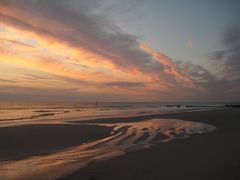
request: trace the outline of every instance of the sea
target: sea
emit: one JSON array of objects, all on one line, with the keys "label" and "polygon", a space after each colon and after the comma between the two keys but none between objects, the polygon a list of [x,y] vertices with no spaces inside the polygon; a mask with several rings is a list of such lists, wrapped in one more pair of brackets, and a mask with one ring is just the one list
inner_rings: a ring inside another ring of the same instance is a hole
[{"label": "sea", "polygon": [[17,125],[22,124],[37,123],[50,121],[57,120],[59,121],[76,120],[82,121],[92,119],[98,119],[110,117],[118,117],[137,116],[155,114],[173,113],[177,112],[190,111],[202,110],[220,108],[224,108],[226,103],[214,103],[192,102],[96,102],[31,102],[0,101],[0,127],[7,126]]}]

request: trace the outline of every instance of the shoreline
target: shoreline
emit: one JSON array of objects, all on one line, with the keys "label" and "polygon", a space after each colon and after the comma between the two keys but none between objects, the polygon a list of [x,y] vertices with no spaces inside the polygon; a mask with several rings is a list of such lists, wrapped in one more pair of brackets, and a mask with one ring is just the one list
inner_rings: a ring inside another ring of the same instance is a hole
[{"label": "shoreline", "polygon": [[[110,117],[97,118],[91,119],[82,120],[78,120],[68,121],[70,122],[78,124],[82,124],[89,123],[89,124],[93,123],[109,123],[134,122],[138,122],[152,119],[157,118],[176,119],[180,119],[179,116],[180,115],[188,113],[207,112],[216,111],[229,110],[226,108],[220,108],[215,109],[202,109],[192,110],[180,111],[166,112],[162,113],[146,114],[141,114],[130,116],[120,116],[114,117],[116,116]],[[188,119],[181,119],[183,120],[187,120]],[[188,120],[190,121],[192,121],[193,120]],[[203,121],[198,121],[201,122]]]},{"label": "shoreline", "polygon": [[[163,113],[165,114],[150,114],[133,116],[113,117],[100,118],[88,120],[70,121],[74,124],[51,124],[51,122],[44,124],[25,124],[14,126],[0,127],[0,140],[3,148],[0,148],[0,162],[24,159],[32,156],[45,155],[56,152],[61,151],[67,148],[71,148],[85,143],[103,138],[111,134],[112,128],[95,125],[90,123],[104,123],[131,122],[135,122],[148,120],[154,118],[164,118],[160,116],[168,116],[172,114],[208,111],[213,111],[216,109],[210,109],[208,110],[190,111]],[[18,147],[18,151],[16,153],[15,147]],[[89,123],[89,125],[83,124],[85,123]],[[76,138],[77,135],[81,138]],[[51,136],[50,139],[47,137]]]},{"label": "shoreline", "polygon": [[[217,129],[210,133],[198,134],[182,139],[177,139],[170,142],[157,144],[149,148],[135,151],[127,151],[125,155],[116,157],[112,159],[104,160],[91,163],[69,175],[58,179],[64,179],[99,180],[124,179],[128,180],[137,179],[143,180],[154,179],[164,179],[168,180],[183,179],[195,180],[210,179],[237,179],[240,175],[238,172],[240,167],[240,142],[240,133],[239,129],[240,125],[240,109],[235,108],[227,109],[210,110],[148,115],[141,115],[133,117],[117,117],[97,119],[85,121],[71,121],[75,124],[42,124],[5,127],[0,128],[0,139],[3,148],[0,149],[0,161],[6,161],[26,158],[31,156],[35,156],[57,152],[89,142],[109,136],[113,128],[95,125],[94,123],[101,123],[136,122],[148,120],[155,118],[175,119],[206,123],[215,126]],[[81,123],[89,123],[87,125]]]},{"label": "shoreline", "polygon": [[[132,152],[128,152],[124,155],[112,159],[92,163],[85,167],[67,176],[58,179],[71,180],[79,179],[84,180],[92,179],[97,180],[105,179],[103,180],[119,180],[123,179],[128,180],[136,179],[141,180],[156,179],[173,180],[178,179],[193,180],[210,180],[214,179],[223,180],[240,179],[240,130],[239,132],[240,124],[240,109],[220,109],[220,110],[193,112],[188,112],[168,114],[153,115],[152,118],[156,118],[179,119],[207,123],[216,126],[216,130],[210,133],[195,135],[188,138],[175,140],[171,142],[158,144],[150,148]],[[117,122],[117,118],[111,118],[106,120],[102,119],[101,122]],[[123,122],[133,120],[134,116],[130,118],[125,118],[125,121],[121,120]],[[146,116],[140,118],[140,120],[146,120]]]}]

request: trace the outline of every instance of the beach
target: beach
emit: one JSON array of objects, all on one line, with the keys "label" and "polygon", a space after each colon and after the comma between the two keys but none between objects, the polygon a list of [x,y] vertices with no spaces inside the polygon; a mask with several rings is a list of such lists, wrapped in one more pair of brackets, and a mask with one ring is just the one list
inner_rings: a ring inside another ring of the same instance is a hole
[{"label": "beach", "polygon": [[0,140],[1,144],[0,153],[0,161],[6,161],[26,158],[30,156],[34,156],[38,155],[51,153],[62,150],[66,148],[73,147],[94,140],[103,138],[109,135],[111,131],[111,128],[102,127],[98,126],[86,126],[67,124],[38,124],[36,125],[30,125],[18,126],[6,127],[0,128]]},{"label": "beach", "polygon": [[175,0],[171,1],[163,0],[51,0],[0,0],[0,180],[240,180],[240,9],[240,0],[190,0]]},{"label": "beach", "polygon": [[[191,180],[214,179],[223,180],[240,179],[240,141],[240,109],[236,108],[228,108],[226,109],[210,110],[164,114],[159,114],[129,117],[122,117],[106,118],[84,121],[74,121],[74,124],[44,124],[26,125],[0,128],[0,139],[1,143],[0,154],[0,161],[4,162],[12,160],[23,160],[37,156],[44,163],[39,155],[46,155],[63,151],[73,148],[77,146],[93,142],[109,136],[113,127],[101,126],[95,125],[96,122],[106,124],[119,123],[140,122],[158,118],[169,119],[177,119],[195,122],[207,123],[216,127],[215,131],[199,134],[194,134],[187,138],[183,138],[175,139],[169,142],[159,143],[149,148],[144,148],[128,152],[101,160],[89,161],[91,163],[86,164],[80,168],[76,168],[63,176],[58,177],[58,179],[105,180],[116,180],[120,179],[133,180],[164,179],[164,180],[187,179]],[[106,153],[111,153],[111,149]],[[73,156],[73,159],[78,157]]]},{"label": "beach", "polygon": [[[188,180],[210,180],[214,179],[223,180],[235,180],[240,179],[240,109],[226,109],[224,110],[216,110],[196,112],[190,112],[160,115],[156,116],[160,118],[174,118],[209,123],[215,125],[217,129],[210,133],[195,135],[185,139],[180,139],[167,143],[162,143],[148,149],[144,149],[137,151],[129,152],[123,156],[100,162],[93,163],[86,167],[79,170],[71,175],[62,179],[101,180],[136,180],[152,180],[156,179],[173,180],[181,179]],[[111,119],[108,121],[117,121],[117,119]],[[128,122],[130,119],[126,119]]]}]

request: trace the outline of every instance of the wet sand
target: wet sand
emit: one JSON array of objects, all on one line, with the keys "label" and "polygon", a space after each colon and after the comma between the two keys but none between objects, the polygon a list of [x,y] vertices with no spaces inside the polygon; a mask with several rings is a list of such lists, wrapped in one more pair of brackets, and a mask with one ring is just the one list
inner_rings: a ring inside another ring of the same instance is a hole
[{"label": "wet sand", "polygon": [[58,151],[68,148],[80,145],[80,144],[99,139],[109,136],[111,128],[99,126],[91,125],[92,126],[76,124],[78,125],[70,124],[38,124],[36,125],[28,125],[20,126],[6,127],[0,128],[0,141],[1,145],[0,150],[0,162],[5,161],[25,158],[30,156],[44,154],[52,153]]},{"label": "wet sand", "polygon": [[[199,135],[194,135],[186,139],[180,139],[167,143],[162,143],[150,148],[131,152],[116,158],[99,162],[92,163],[87,166],[68,176],[60,179],[95,180],[151,180],[159,179],[170,180],[175,180],[179,179],[190,180],[210,180],[214,179],[223,180],[240,180],[240,109],[236,108],[231,108],[224,110],[216,110],[197,112],[188,112],[160,115],[150,115],[133,117],[111,118],[98,119],[97,122],[111,123],[116,122],[133,122],[145,120],[153,118],[166,118],[187,120],[206,123],[214,125],[217,129],[210,133],[206,133]],[[92,125],[82,125],[79,120],[76,124],[52,124],[30,125],[0,128],[0,140],[1,144],[0,153],[0,161],[20,159],[35,155],[51,153],[79,145],[83,143],[109,136],[111,128]],[[96,120],[91,120],[90,122],[96,122]]]},{"label": "wet sand", "polygon": [[173,118],[208,123],[213,125],[217,128],[214,132],[192,136],[186,139],[180,139],[167,143],[162,143],[148,149],[144,149],[128,153],[122,156],[112,159],[93,163],[62,179],[93,180],[156,180],[160,179],[167,180],[175,180],[179,179],[190,180],[211,180],[215,179],[220,180],[236,180],[240,179],[240,109],[230,108],[225,110],[217,110],[198,112],[188,112],[171,114],[146,116],[127,118],[117,118],[101,119],[105,122],[134,121],[145,120],[151,118]]}]

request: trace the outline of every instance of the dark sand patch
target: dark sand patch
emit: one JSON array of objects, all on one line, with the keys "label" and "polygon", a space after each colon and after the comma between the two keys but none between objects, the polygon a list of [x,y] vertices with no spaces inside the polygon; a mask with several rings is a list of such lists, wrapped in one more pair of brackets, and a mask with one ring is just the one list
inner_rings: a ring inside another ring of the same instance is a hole
[{"label": "dark sand patch", "polygon": [[79,145],[83,143],[106,137],[110,135],[111,128],[101,126],[91,125],[84,125],[60,124],[47,124],[41,125],[31,125],[11,127],[6,127],[0,128],[0,141],[1,145],[0,152],[0,161],[4,161],[24,158],[30,156],[42,154],[50,153],[61,150],[71,147]]},{"label": "dark sand patch", "polygon": [[145,140],[149,137],[149,132],[144,132],[143,135],[134,141],[133,144],[137,144]]},{"label": "dark sand patch", "polygon": [[158,134],[152,139],[152,142],[155,142],[162,141],[168,138],[168,136],[164,134],[160,133],[156,133]]}]

